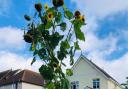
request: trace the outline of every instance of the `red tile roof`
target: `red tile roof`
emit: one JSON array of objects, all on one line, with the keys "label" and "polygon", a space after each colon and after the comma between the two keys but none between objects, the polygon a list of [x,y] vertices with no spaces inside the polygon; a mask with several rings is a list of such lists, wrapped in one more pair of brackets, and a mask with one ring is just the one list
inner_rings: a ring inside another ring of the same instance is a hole
[{"label": "red tile roof", "polygon": [[42,86],[44,85],[44,80],[40,74],[29,70],[6,70],[8,71],[0,72],[0,86],[14,83],[23,82],[32,84]]}]

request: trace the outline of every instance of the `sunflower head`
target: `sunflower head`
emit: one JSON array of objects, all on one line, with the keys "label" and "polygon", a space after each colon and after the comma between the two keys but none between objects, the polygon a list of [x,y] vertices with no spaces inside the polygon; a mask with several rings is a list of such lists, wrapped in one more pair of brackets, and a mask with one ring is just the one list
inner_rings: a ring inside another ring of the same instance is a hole
[{"label": "sunflower head", "polygon": [[48,4],[45,4],[44,7],[46,11],[50,8],[49,7]]},{"label": "sunflower head", "polygon": [[53,18],[54,17],[52,12],[49,12],[48,15],[48,19],[50,22]]},{"label": "sunflower head", "polygon": [[85,18],[84,15],[79,17],[80,21],[85,22]]}]

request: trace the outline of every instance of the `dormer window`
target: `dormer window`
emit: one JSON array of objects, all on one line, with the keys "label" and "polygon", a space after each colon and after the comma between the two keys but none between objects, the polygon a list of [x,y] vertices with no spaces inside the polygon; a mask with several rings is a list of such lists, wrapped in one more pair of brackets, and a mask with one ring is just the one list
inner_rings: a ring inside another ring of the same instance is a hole
[{"label": "dormer window", "polygon": [[100,79],[93,79],[93,88],[96,89],[100,89]]}]

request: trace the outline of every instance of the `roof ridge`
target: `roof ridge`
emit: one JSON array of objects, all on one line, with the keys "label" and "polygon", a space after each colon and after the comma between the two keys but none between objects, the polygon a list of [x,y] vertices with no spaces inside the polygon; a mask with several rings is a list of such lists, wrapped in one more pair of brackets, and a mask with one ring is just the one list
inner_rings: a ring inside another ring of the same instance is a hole
[{"label": "roof ridge", "polygon": [[11,71],[12,73],[12,69],[8,70],[0,73],[8,72],[1,78],[0,79],[1,80],[7,76]]}]

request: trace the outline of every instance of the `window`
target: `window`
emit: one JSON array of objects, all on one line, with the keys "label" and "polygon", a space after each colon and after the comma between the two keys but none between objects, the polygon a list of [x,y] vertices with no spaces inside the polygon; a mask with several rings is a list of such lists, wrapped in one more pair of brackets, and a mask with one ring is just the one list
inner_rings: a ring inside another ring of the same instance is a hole
[{"label": "window", "polygon": [[15,89],[15,84],[12,84],[12,88],[10,89]]},{"label": "window", "polygon": [[16,84],[12,84],[12,89],[17,89],[17,82]]},{"label": "window", "polygon": [[0,89],[4,89],[4,86],[1,86]]},{"label": "window", "polygon": [[79,89],[79,81],[73,81],[75,82],[71,82],[71,89]]},{"label": "window", "polygon": [[100,89],[100,79],[94,79],[93,82],[93,88],[96,89]]}]

